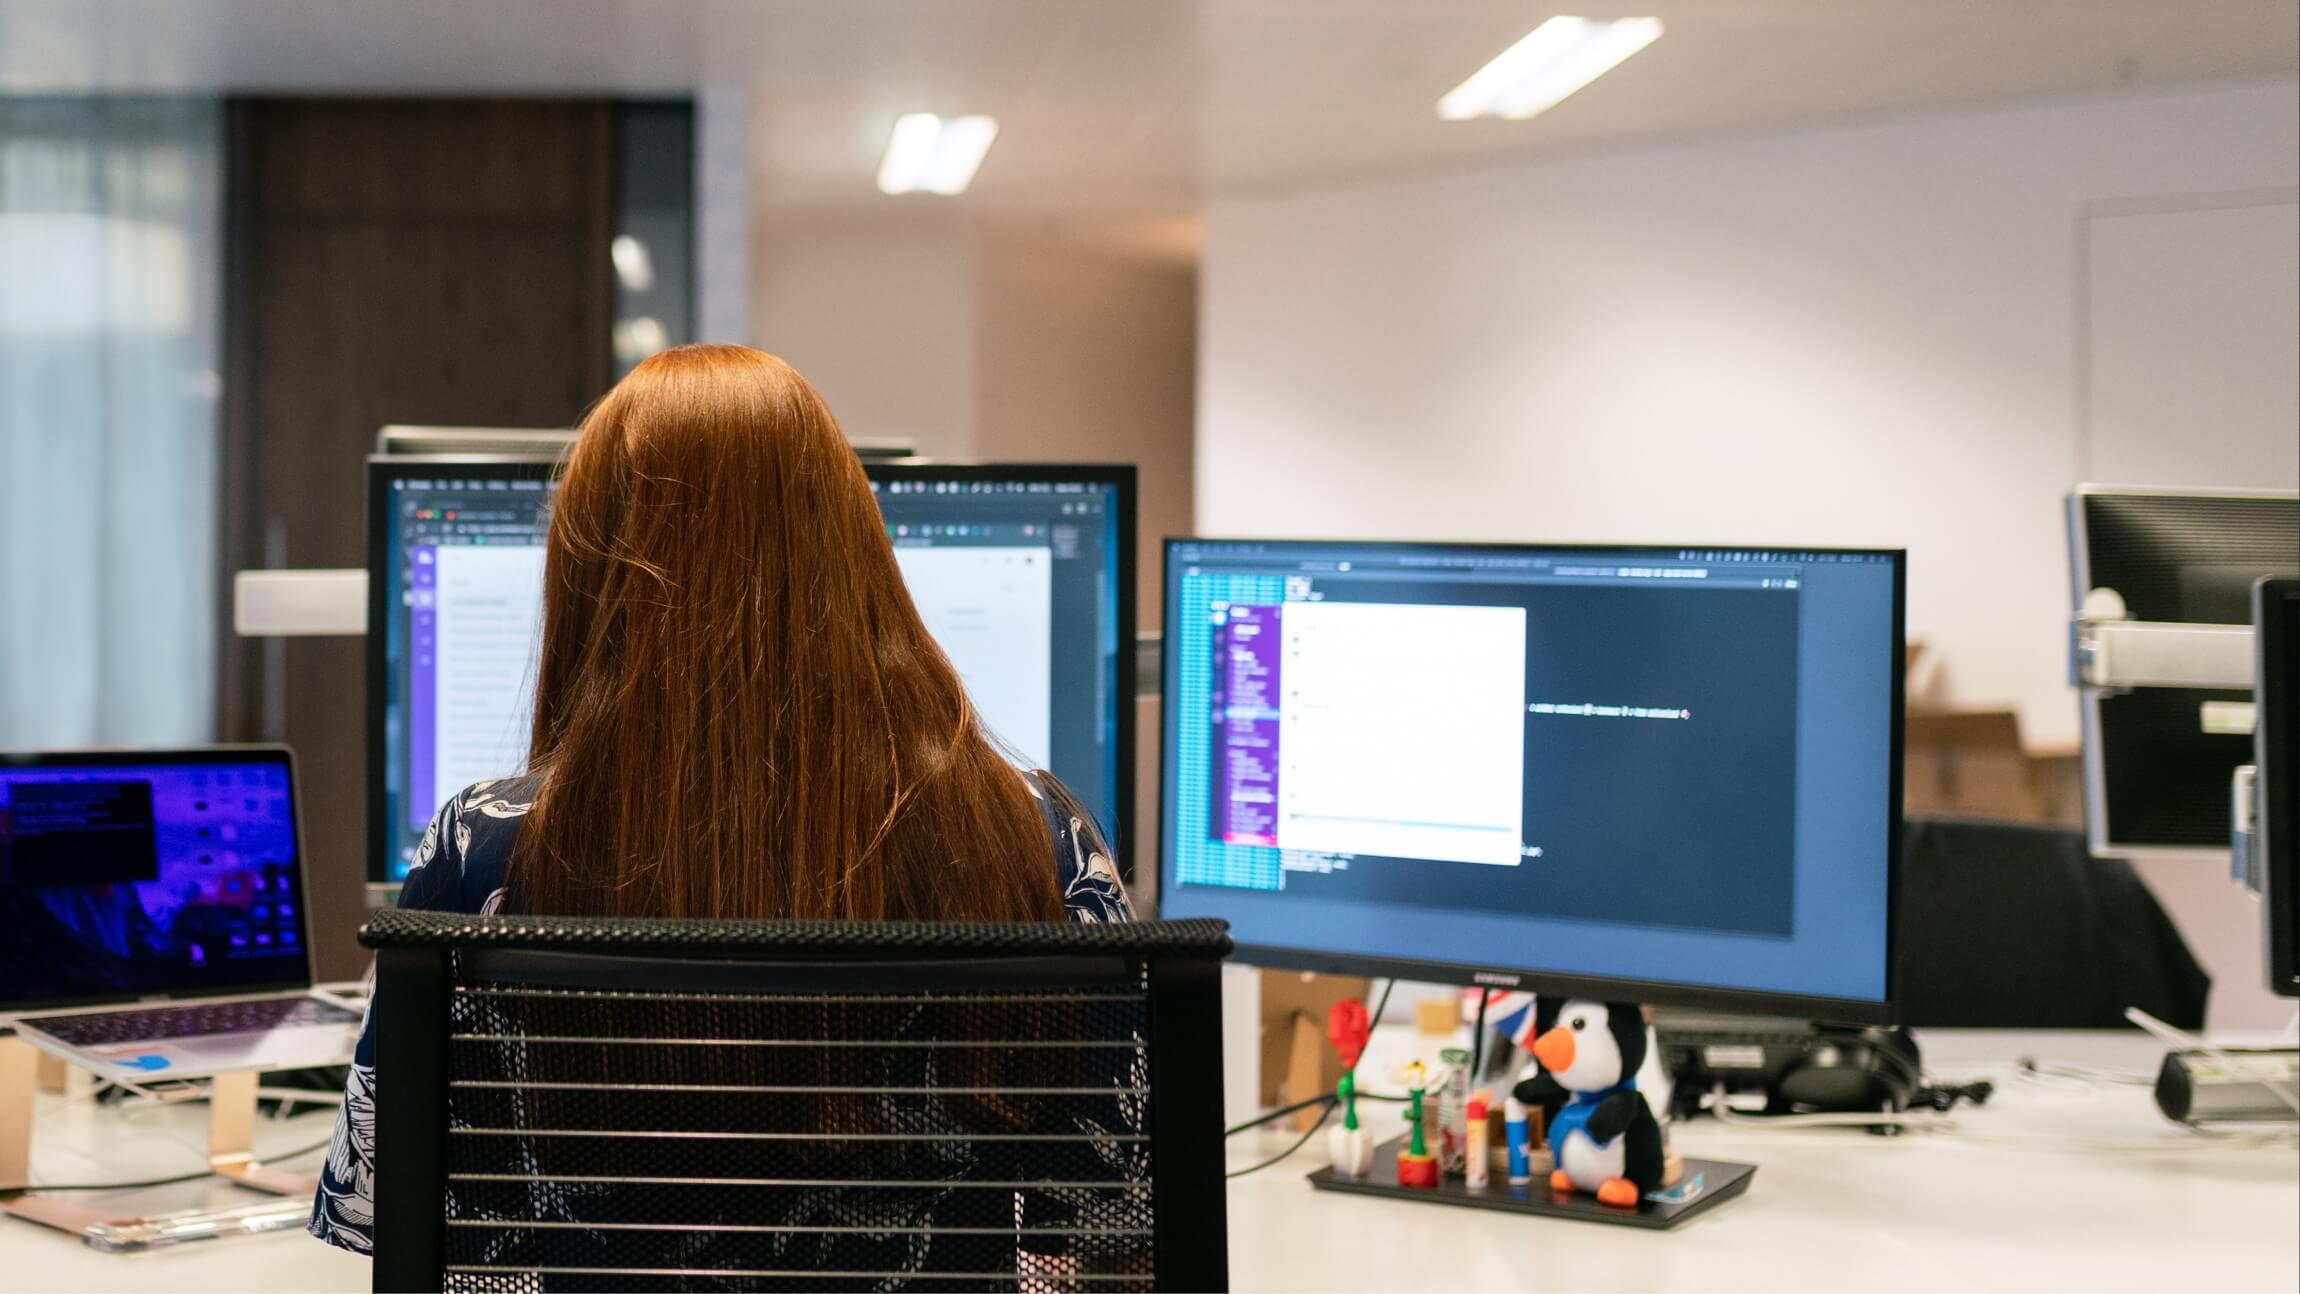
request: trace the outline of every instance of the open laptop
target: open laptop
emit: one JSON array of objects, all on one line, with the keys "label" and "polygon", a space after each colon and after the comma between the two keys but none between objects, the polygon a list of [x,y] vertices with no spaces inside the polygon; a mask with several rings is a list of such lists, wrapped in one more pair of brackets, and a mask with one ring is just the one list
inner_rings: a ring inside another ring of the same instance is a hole
[{"label": "open laptop", "polygon": [[359,1014],[315,994],[291,752],[282,746],[227,746],[165,751],[0,752],[0,1019],[28,1042],[107,1077],[144,1082],[245,1070],[299,1068],[349,1062]]}]

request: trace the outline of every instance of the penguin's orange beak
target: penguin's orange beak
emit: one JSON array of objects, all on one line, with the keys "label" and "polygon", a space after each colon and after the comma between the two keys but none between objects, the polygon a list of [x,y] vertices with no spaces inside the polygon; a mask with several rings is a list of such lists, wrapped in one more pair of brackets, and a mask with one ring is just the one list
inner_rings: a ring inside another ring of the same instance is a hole
[{"label": "penguin's orange beak", "polygon": [[1532,1051],[1542,1066],[1553,1074],[1561,1073],[1572,1066],[1576,1052],[1574,1036],[1569,1028],[1557,1027],[1535,1039]]}]

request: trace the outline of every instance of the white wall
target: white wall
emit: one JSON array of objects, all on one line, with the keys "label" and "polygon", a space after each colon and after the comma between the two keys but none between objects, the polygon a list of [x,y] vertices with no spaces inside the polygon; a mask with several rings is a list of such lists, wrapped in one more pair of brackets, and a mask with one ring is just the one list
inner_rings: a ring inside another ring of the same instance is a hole
[{"label": "white wall", "polygon": [[[1157,628],[1161,538],[1192,533],[1196,272],[1167,258],[1097,251],[1072,241],[975,227],[960,216],[926,210],[898,221],[763,215],[755,235],[752,322],[757,344],[790,360],[821,389],[850,436],[908,438],[927,456],[1005,462],[1122,462],[1139,466],[1137,619],[1144,630]],[[1147,906],[1155,894],[1158,712],[1154,698],[1137,705],[1136,898]]]},{"label": "white wall", "polygon": [[[1911,629],[1944,656],[1949,696],[1962,705],[2016,705],[2031,742],[2073,742],[2077,723],[2065,676],[2066,572],[2060,496],[2077,479],[2078,225],[2088,202],[2153,194],[2239,194],[2300,180],[2295,86],[2284,83],[2180,94],[2157,94],[1700,143],[1486,170],[1217,199],[1209,208],[1201,332],[1198,523],[1208,533],[1908,546]],[[2215,417],[2168,429],[2201,480],[2212,477],[2216,444],[2292,436],[2290,376],[2278,397],[2217,400]],[[2290,289],[2290,264],[2261,267],[2255,281]]]},{"label": "white wall", "polygon": [[2232,486],[2291,484],[2300,433],[2300,257],[2300,197],[2289,187],[2205,197],[2126,199],[2091,204],[2078,231],[2083,268],[2078,419],[2081,476],[2101,482],[2195,481]]},{"label": "white wall", "polygon": [[850,438],[906,440],[923,455],[964,459],[975,455],[977,307],[977,238],[961,225],[924,222],[879,223],[846,217],[760,217],[753,230],[750,342],[791,362],[821,391]]},{"label": "white wall", "polygon": [[[767,214],[754,231],[749,325],[754,344],[786,358],[822,391],[850,437],[908,439],[925,456],[989,461],[1122,462],[1140,466],[1141,580],[1156,589],[1158,539],[1191,531],[1196,299],[1195,268],[1153,258],[1113,254],[1062,241],[1001,232],[930,214],[893,220]],[[1155,598],[1143,607],[1143,628],[1157,627]]]},{"label": "white wall", "polygon": [[695,338],[702,342],[750,343],[750,273],[751,173],[748,163],[750,100],[740,89],[706,86],[695,93],[696,139],[695,217],[696,275]]},{"label": "white wall", "polygon": [[[2292,187],[2300,181],[2300,88],[2288,81],[2176,93],[2151,93],[1685,144],[1456,173],[1217,197],[1209,206],[1202,293],[1196,517],[1202,534],[1906,546],[1911,552],[1909,627],[1944,657],[1944,700],[2016,707],[2032,744],[2074,743],[2076,705],[2065,681],[2064,491],[2090,471],[2180,472],[2189,484],[2294,485],[2296,461]],[[2149,873],[2216,981],[2215,1024],[2281,1023],[2290,1010],[2264,997],[2251,909],[2210,864]]]},{"label": "white wall", "polygon": [[[1161,621],[1162,538],[1192,533],[1192,461],[1197,283],[1192,267],[1089,251],[1036,239],[1001,238],[986,242],[982,259],[978,402],[978,454],[986,460],[1131,462],[1138,466],[1137,617],[1139,630],[1157,630]],[[1156,894],[1159,710],[1154,697],[1136,703],[1135,902],[1147,912]]]},{"label": "white wall", "polygon": [[1196,276],[1194,268],[1102,254],[1032,239],[1001,238],[986,243],[983,251],[976,425],[978,454],[989,460],[1135,463],[1139,468],[1138,623],[1145,632],[1159,627],[1160,539],[1192,531]]}]

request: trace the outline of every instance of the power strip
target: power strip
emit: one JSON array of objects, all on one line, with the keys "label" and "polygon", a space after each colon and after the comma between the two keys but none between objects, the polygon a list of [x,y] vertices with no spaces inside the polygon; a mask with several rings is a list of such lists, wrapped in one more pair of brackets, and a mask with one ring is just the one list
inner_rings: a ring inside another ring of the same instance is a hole
[{"label": "power strip", "polygon": [[2300,1120],[2300,1047],[2261,1047],[2249,1048],[2175,1049],[2167,1053],[2154,1088],[2157,1105],[2167,1117],[2181,1123],[2288,1121]]}]

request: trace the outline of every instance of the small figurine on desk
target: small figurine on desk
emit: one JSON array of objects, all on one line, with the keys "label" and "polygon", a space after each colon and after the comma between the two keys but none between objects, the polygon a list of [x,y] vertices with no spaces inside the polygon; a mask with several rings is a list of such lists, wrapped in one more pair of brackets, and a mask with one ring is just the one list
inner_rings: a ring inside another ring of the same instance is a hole
[{"label": "small figurine on desk", "polygon": [[1356,1112],[1354,1070],[1370,1034],[1371,1025],[1364,1004],[1354,998],[1335,1002],[1329,1010],[1328,1036],[1340,1056],[1342,1071],[1335,1088],[1343,1122],[1329,1134],[1329,1156],[1335,1172],[1351,1178],[1363,1178],[1370,1169],[1373,1155],[1372,1133],[1361,1125]]},{"label": "small figurine on desk", "polygon": [[1427,1071],[1423,1063],[1417,1060],[1405,1067],[1404,1078],[1408,1097],[1406,1119],[1409,1127],[1408,1146],[1397,1155],[1397,1177],[1399,1186],[1434,1189],[1438,1183],[1438,1169],[1436,1156],[1428,1152],[1425,1135],[1423,1105],[1427,1081]]},{"label": "small figurine on desk", "polygon": [[1467,1156],[1467,1128],[1466,1105],[1470,1084],[1471,1052],[1462,1048],[1446,1048],[1440,1052],[1444,1075],[1438,1088],[1437,1151],[1441,1176],[1450,1179],[1462,1177],[1465,1172]]},{"label": "small figurine on desk", "polygon": [[1508,1183],[1513,1186],[1527,1186],[1532,1180],[1528,1106],[1513,1093],[1505,1100],[1505,1140]]},{"label": "small figurine on desk", "polygon": [[1634,1082],[1645,1056],[1647,1032],[1641,1013],[1634,1005],[1570,1000],[1552,1010],[1545,1001],[1533,1051],[1544,1072],[1517,1085],[1514,1097],[1528,1106],[1539,1105],[1558,1088],[1571,1095],[1549,1122],[1553,1191],[1587,1191],[1612,1207],[1635,1207],[1644,1196],[1662,1185],[1666,1165],[1659,1124]]},{"label": "small figurine on desk", "polygon": [[1487,1090],[1481,1088],[1470,1094],[1466,1107],[1466,1127],[1465,1188],[1472,1190],[1485,1190],[1490,1178],[1489,1118],[1492,1096]]},{"label": "small figurine on desk", "polygon": [[1507,1082],[1507,1074],[1530,1055],[1536,1024],[1536,995],[1529,992],[1483,988],[1466,990],[1463,1003],[1463,1020],[1474,1028],[1482,1008],[1487,1031],[1482,1064],[1472,1080],[1481,1083],[1496,1080]]}]

